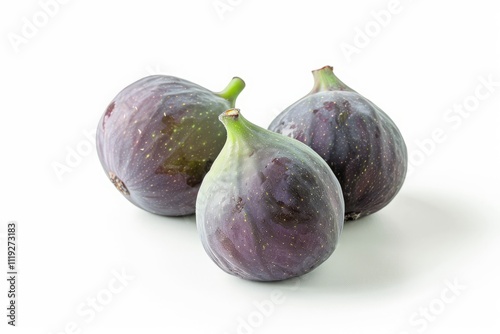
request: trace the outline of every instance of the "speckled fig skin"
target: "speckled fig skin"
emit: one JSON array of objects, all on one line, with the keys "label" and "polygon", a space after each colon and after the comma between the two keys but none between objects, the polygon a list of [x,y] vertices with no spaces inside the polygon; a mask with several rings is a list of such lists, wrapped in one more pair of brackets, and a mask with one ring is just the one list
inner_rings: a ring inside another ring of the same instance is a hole
[{"label": "speckled fig skin", "polygon": [[231,109],[220,115],[220,119],[225,124],[228,135],[226,144],[204,180],[197,199],[196,210],[197,227],[205,250],[217,265],[228,273],[248,280],[267,281],[282,280],[302,275],[317,267],[331,255],[336,246],[343,227],[344,205],[340,185],[328,165],[311,149],[298,141],[263,129],[244,119],[238,109]]},{"label": "speckled fig skin", "polygon": [[330,166],[342,186],[345,203],[346,221],[353,220],[373,213],[383,208],[396,196],[403,184],[407,169],[407,150],[403,137],[394,123],[383,111],[370,101],[344,84],[334,75],[332,67],[328,66],[313,72],[315,82],[313,90],[306,96],[287,108],[273,120],[269,127],[270,130],[299,140],[314,149]]},{"label": "speckled fig skin", "polygon": [[156,214],[171,216],[179,216],[193,214],[195,210],[196,197],[203,178],[225,143],[226,133],[217,116],[229,108],[234,107],[235,99],[244,87],[244,82],[239,78],[234,78],[223,92],[215,93],[191,82],[176,77],[161,75],[153,75],[141,79],[122,90],[110,103],[99,122],[97,132],[97,149],[99,158],[107,176],[120,192],[132,203],[143,209]]}]

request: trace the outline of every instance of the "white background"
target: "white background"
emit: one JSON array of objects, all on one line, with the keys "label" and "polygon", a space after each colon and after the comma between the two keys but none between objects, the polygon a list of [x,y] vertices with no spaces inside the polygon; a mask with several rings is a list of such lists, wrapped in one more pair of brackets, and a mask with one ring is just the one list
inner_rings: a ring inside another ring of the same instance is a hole
[{"label": "white background", "polygon": [[[0,6],[1,171],[0,175],[1,269],[6,272],[5,236],[7,221],[19,222],[19,266],[18,333],[29,333],[215,333],[470,333],[474,328],[483,334],[500,332],[500,226],[499,193],[500,13],[494,0],[456,1],[402,0],[382,27],[373,14],[389,7],[390,0],[326,1],[201,0],[197,1],[70,1],[48,9],[52,16],[43,15],[43,7],[36,0],[4,1]],[[150,215],[127,202],[108,181],[96,156],[92,134],[105,107],[123,87],[154,72],[178,76],[218,92],[236,75],[245,79],[247,86],[236,103],[248,119],[266,128],[277,113],[309,92],[312,87],[312,70],[331,64],[342,80],[380,106],[397,123],[406,140],[413,168],[396,200],[377,214],[346,225],[338,248],[328,261],[304,278],[272,284],[249,282],[223,273],[206,255],[197,236],[194,217],[174,219]],[[65,164],[71,150],[80,150],[80,160],[74,160],[70,171],[58,177],[53,165]],[[7,281],[0,280],[1,332],[6,328]],[[119,293],[110,293],[108,286],[121,287],[112,277],[123,270],[131,278]],[[91,318],[87,302],[97,296],[106,304]],[[465,103],[469,109],[461,117],[452,109]],[[350,56],[341,50],[349,45],[358,49]],[[36,31],[23,28],[28,21],[39,25]],[[488,90],[480,80],[491,80],[497,84]],[[214,4],[226,4],[226,12],[216,11]],[[429,142],[436,131],[441,133],[439,142]],[[460,286],[457,291],[447,290],[450,283]],[[360,32],[368,30],[369,36],[363,39]],[[476,89],[487,96],[475,97]]]}]

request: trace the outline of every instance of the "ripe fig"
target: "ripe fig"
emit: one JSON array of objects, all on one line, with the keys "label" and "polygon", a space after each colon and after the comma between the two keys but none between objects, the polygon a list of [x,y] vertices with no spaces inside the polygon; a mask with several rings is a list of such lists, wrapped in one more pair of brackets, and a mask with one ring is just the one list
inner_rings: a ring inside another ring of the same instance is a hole
[{"label": "ripe fig", "polygon": [[407,167],[407,150],[403,137],[394,122],[379,108],[372,102],[350,88],[335,76],[332,67],[326,66],[313,72],[314,86],[310,93],[287,108],[275,118],[269,126],[269,130],[294,138],[306,144],[316,151],[329,165],[341,184],[345,203],[346,221],[353,220],[373,213],[385,207],[396,195],[402,186],[406,175]]},{"label": "ripe fig", "polygon": [[100,120],[97,130],[97,149],[99,158],[106,173],[113,184],[129,201],[143,209],[156,214],[171,216],[189,215],[195,212],[196,197],[203,179],[225,143],[226,133],[224,128],[218,120],[218,114],[234,106],[235,100],[245,85],[242,79],[235,77],[221,93],[215,93],[189,81],[171,76],[153,75],[141,79],[122,90],[111,102]]},{"label": "ripe fig", "polygon": [[310,148],[298,141],[269,131],[247,121],[237,109],[230,109],[219,116],[227,131],[226,143],[203,182],[196,202],[196,216],[197,226],[204,248],[215,263],[226,272],[248,280],[268,281],[283,280],[307,273],[325,261],[334,251],[343,226],[344,206],[340,185],[328,165]]}]

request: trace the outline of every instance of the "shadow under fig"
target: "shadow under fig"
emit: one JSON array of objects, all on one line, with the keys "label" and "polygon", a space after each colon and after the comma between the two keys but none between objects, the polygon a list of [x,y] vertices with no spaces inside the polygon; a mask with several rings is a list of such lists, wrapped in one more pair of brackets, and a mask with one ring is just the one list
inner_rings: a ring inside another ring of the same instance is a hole
[{"label": "shadow under fig", "polygon": [[450,198],[440,198],[435,195],[425,196],[421,194],[400,194],[389,206],[374,214],[356,221],[346,223],[337,248],[330,258],[318,268],[302,278],[283,282],[285,286],[293,286],[298,284],[297,280],[302,280],[301,285],[308,290],[334,291],[336,293],[350,293],[361,290],[376,290],[388,288],[407,283],[438,268],[444,264],[455,260],[469,248],[476,247],[480,243],[486,232],[482,230],[476,214],[460,201]]},{"label": "shadow under fig", "polygon": [[[469,250],[480,245],[487,232],[481,225],[477,212],[467,206],[466,200],[442,194],[400,193],[389,206],[374,214],[345,224],[337,249],[327,261],[307,275],[284,281],[260,284],[274,288],[278,286],[295,291],[302,290],[309,294],[313,290],[323,293],[330,292],[337,294],[350,294],[359,291],[377,291],[411,283],[415,279],[433,272],[451,261],[455,261]],[[195,215],[180,217],[165,217],[151,214],[137,210],[136,217],[141,227],[145,220],[144,228],[154,234],[163,235],[195,243],[199,242],[196,230]]]}]

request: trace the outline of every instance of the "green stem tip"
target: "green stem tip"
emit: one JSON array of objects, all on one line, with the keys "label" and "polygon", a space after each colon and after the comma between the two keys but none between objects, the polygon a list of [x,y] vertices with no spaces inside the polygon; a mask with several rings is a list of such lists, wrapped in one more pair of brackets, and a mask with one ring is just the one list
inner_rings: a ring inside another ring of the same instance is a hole
[{"label": "green stem tip", "polygon": [[245,87],[245,83],[242,79],[238,77],[234,77],[224,89],[220,92],[219,92],[215,94],[229,101],[231,105],[232,108],[233,106],[234,108],[236,99],[241,92]]},{"label": "green stem tip", "polygon": [[227,131],[228,139],[234,142],[234,140],[247,138],[253,136],[254,131],[260,131],[261,128],[248,121],[244,118],[240,112],[241,109],[231,108],[219,115],[219,119],[224,125]]},{"label": "green stem tip", "polygon": [[343,90],[347,90],[352,91],[352,89],[345,84],[334,74],[332,66],[325,66],[319,69],[312,71],[314,79],[314,86],[311,92],[312,93],[323,91]]},{"label": "green stem tip", "polygon": [[239,123],[239,119],[241,118],[245,119],[240,115],[240,109],[235,108],[231,108],[219,115],[219,120],[223,123],[226,128],[229,127],[227,126],[232,127],[234,123]]}]

